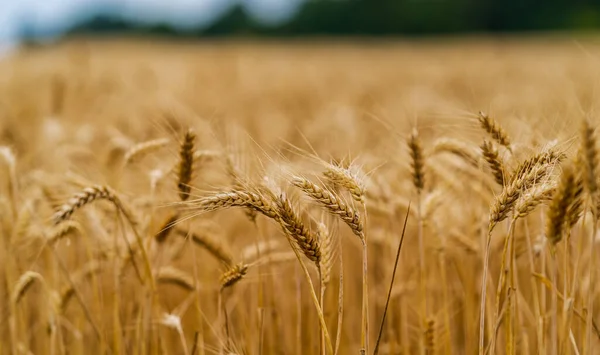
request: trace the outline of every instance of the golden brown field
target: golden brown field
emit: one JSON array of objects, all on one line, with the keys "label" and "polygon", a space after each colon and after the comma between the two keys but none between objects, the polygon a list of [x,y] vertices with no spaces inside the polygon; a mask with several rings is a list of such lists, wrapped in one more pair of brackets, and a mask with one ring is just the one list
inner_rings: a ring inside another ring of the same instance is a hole
[{"label": "golden brown field", "polygon": [[[0,61],[0,291],[0,354],[7,354],[505,354],[596,354],[600,352],[598,265],[595,239],[600,203],[596,133],[599,106],[600,44],[592,38],[577,42],[561,38],[447,40],[442,41],[355,43],[163,43],[147,41],[75,41],[47,48],[26,50]],[[390,288],[398,247],[404,234],[395,280]]]}]

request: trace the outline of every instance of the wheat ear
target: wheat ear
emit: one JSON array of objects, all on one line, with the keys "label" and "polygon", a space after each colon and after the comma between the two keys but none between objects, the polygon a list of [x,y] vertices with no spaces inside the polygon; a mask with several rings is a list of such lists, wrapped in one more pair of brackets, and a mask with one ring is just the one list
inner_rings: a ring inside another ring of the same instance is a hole
[{"label": "wheat ear", "polygon": [[229,266],[233,266],[233,257],[230,251],[226,247],[226,246],[217,239],[213,237],[206,233],[197,233],[189,232],[184,229],[176,228],[175,232],[179,235],[185,238],[190,238],[192,242],[208,251],[212,255],[219,260],[225,264]]},{"label": "wheat ear", "polygon": [[190,183],[192,179],[194,156],[194,147],[196,136],[192,129],[190,129],[185,133],[183,141],[181,144],[179,153],[180,157],[178,173],[178,187],[180,199],[183,201],[188,200],[191,189]]},{"label": "wheat ear", "polygon": [[502,193],[495,198],[490,208],[490,215],[489,226],[490,232],[498,223],[507,218],[509,213],[514,207],[521,195],[548,175],[556,162],[562,160],[562,155],[552,152],[545,152],[537,155],[521,163],[514,174],[511,177],[508,184],[504,186]]},{"label": "wheat ear", "polygon": [[350,227],[354,234],[358,236],[363,243],[365,242],[363,226],[360,216],[357,211],[342,201],[340,197],[302,177],[294,177],[291,183],[301,190],[314,201],[321,205],[330,213],[339,217]]},{"label": "wheat ear", "polygon": [[172,284],[182,288],[183,289],[189,291],[195,290],[194,279],[192,276],[180,269],[176,268],[172,266],[164,266],[159,269],[155,277],[158,283],[168,284]]},{"label": "wheat ear", "polygon": [[234,207],[245,207],[261,213],[270,218],[275,219],[278,217],[276,207],[260,193],[251,191],[239,191],[236,190],[232,191],[218,193],[214,195],[196,200],[190,200],[189,203],[191,206],[196,207],[204,211],[214,211]]},{"label": "wheat ear", "polygon": [[505,147],[511,152],[511,142],[509,136],[499,123],[483,112],[478,112],[478,121],[481,127],[499,144]]},{"label": "wheat ear", "polygon": [[[322,222],[319,222],[317,228],[317,237],[321,250],[321,259],[319,267],[320,285],[320,297],[319,299],[322,312],[325,313],[324,299],[327,286],[330,281],[332,265],[333,265],[335,248],[333,241],[333,237],[329,232],[326,225]],[[325,350],[325,337],[323,331],[321,334],[321,348]]]},{"label": "wheat ear", "polygon": [[124,164],[127,165],[135,163],[141,160],[145,156],[162,148],[169,144],[169,138],[160,138],[158,139],[150,140],[145,142],[139,143],[130,148],[124,155]]},{"label": "wheat ear", "polygon": [[117,203],[116,197],[108,187],[96,185],[97,186],[86,187],[80,192],[76,194],[58,209],[58,211],[54,214],[53,219],[54,224],[58,224],[63,221],[68,220],[74,212],[86,205],[96,200],[105,199],[113,203]]},{"label": "wheat ear", "polygon": [[168,237],[171,233],[179,217],[177,213],[173,213],[166,218],[159,228],[159,230],[155,237],[156,242],[160,244],[165,242]]},{"label": "wheat ear", "polygon": [[306,257],[315,263],[318,268],[321,258],[321,251],[319,245],[319,241],[312,232],[308,229],[295,211],[287,197],[282,192],[274,202],[278,209],[278,214],[279,218],[277,219],[286,235],[302,252]]},{"label": "wheat ear", "polygon": [[80,224],[75,221],[68,220],[63,222],[62,222],[50,230],[47,234],[46,238],[46,242],[50,245],[54,245],[58,241],[70,234],[74,232],[82,233],[82,228]]},{"label": "wheat ear", "polygon": [[594,202],[597,198],[597,174],[598,156],[596,143],[595,130],[589,119],[583,121],[581,138],[582,137],[581,149],[580,151],[582,156],[580,161],[584,168],[583,173],[584,171],[583,177],[584,185],[588,194]]},{"label": "wheat ear", "polygon": [[545,202],[551,200],[554,193],[556,187],[554,183],[546,183],[539,185],[532,188],[527,192],[523,194],[520,199],[516,202],[514,210],[515,211],[514,218],[523,218],[530,214],[536,207]]},{"label": "wheat ear", "polygon": [[484,140],[481,146],[481,149],[483,157],[488,164],[491,170],[495,180],[500,186],[504,186],[505,180],[505,171],[504,164],[500,158],[497,150],[491,142]]},{"label": "wheat ear", "polygon": [[224,272],[221,276],[221,290],[232,286],[239,281],[246,275],[249,265],[241,263],[235,265],[229,269]]},{"label": "wheat ear", "polygon": [[[595,130],[589,118],[583,120],[581,136],[580,162],[583,166],[583,183],[590,202],[591,211],[594,216],[592,230],[590,237],[588,279],[591,285],[595,284],[596,279],[595,275],[596,265],[595,255],[596,247],[596,236],[599,217],[597,208],[600,201],[597,183],[597,174],[598,156]],[[594,309],[594,301],[596,294],[593,287],[589,287],[587,297],[587,304],[588,308],[586,334],[586,345],[583,352],[589,353],[593,353],[592,328]]]},{"label": "wheat ear", "polygon": [[433,142],[433,146],[427,156],[432,157],[439,154],[443,153],[447,153],[452,154],[463,159],[463,160],[471,165],[477,165],[478,157],[478,153],[474,147],[461,141],[455,139],[447,138],[440,138]]},{"label": "wheat ear", "polygon": [[8,186],[12,212],[13,216],[17,216],[17,200],[16,202],[18,188],[17,184],[16,165],[17,160],[12,150],[8,147],[0,146],[0,156],[5,162],[7,166],[8,170],[8,179],[9,186]]},{"label": "wheat ear", "polygon": [[418,132],[416,129],[414,129],[407,142],[409,149],[411,160],[411,171],[414,185],[418,191],[422,191],[424,187],[425,182],[424,171],[424,155],[423,150]]},{"label": "wheat ear", "polygon": [[331,234],[327,227],[322,221],[317,224],[317,238],[319,242],[321,253],[320,269],[321,275],[321,280],[324,288],[329,284],[331,276],[331,272],[336,256],[336,252],[337,248],[334,236]]},{"label": "wheat ear", "polygon": [[550,169],[536,171],[537,175],[531,175],[532,171],[541,167],[550,167],[564,160],[566,156],[563,152],[558,152],[553,149],[540,152],[521,162],[510,176],[509,183],[511,183],[519,179],[521,179],[527,176],[534,177],[537,179],[534,183],[541,180],[543,178],[550,172]]},{"label": "wheat ear", "polygon": [[[569,228],[574,226],[578,221],[580,219],[583,212],[584,204],[584,200],[583,196],[584,188],[582,174],[580,173],[576,173],[575,190],[573,194],[573,201],[569,207],[567,213],[567,221]],[[574,165],[577,166],[577,164]]]},{"label": "wheat ear", "polygon": [[359,177],[348,169],[343,168],[329,164],[323,174],[331,183],[337,186],[343,187],[349,191],[353,199],[358,202],[363,203],[365,194],[365,189],[364,185]]},{"label": "wheat ear", "polygon": [[573,166],[569,165],[563,169],[560,181],[551,202],[547,212],[545,235],[553,247],[562,239],[565,229],[568,225],[569,213],[568,214],[569,207],[574,203],[577,190],[577,177]]},{"label": "wheat ear", "polygon": [[44,283],[44,279],[42,275],[36,272],[32,271],[27,271],[20,276],[15,285],[11,297],[11,302],[16,306],[35,282]]}]

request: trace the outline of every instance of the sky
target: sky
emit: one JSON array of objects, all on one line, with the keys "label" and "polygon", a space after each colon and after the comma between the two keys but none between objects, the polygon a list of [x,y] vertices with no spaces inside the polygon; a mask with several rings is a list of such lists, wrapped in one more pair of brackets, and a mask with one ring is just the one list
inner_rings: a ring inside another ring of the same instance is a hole
[{"label": "sky", "polygon": [[266,23],[276,23],[285,21],[291,17],[305,0],[0,0],[0,49],[10,47],[18,43],[18,37],[19,29],[26,23],[37,32],[59,34],[81,19],[94,14],[118,14],[128,19],[136,20],[145,23],[165,22],[182,28],[208,25],[235,4],[241,4],[250,16]]}]

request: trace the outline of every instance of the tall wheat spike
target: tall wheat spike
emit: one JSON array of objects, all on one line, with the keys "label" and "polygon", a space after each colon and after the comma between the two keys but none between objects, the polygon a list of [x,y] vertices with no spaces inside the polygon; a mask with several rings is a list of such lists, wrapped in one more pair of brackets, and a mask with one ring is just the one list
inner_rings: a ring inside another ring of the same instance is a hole
[{"label": "tall wheat spike", "polygon": [[248,269],[248,265],[244,264],[236,264],[231,268],[227,270],[222,274],[221,279],[221,290],[232,286],[243,278],[246,274]]},{"label": "tall wheat spike", "polygon": [[326,178],[335,185],[342,187],[348,190],[354,200],[360,203],[363,203],[365,194],[365,188],[361,181],[361,179],[348,169],[343,168],[330,164],[323,173]]},{"label": "tall wheat spike", "polygon": [[21,275],[18,280],[14,286],[13,291],[11,296],[11,300],[14,305],[18,304],[27,292],[35,282],[43,283],[44,279],[42,275],[36,272],[32,271],[27,271]]},{"label": "tall wheat spike", "polygon": [[552,201],[547,212],[546,227],[545,235],[554,247],[562,238],[566,227],[570,226],[568,222],[569,215],[568,210],[575,200],[577,192],[577,177],[573,165],[569,165],[563,169],[560,182],[552,198]]},{"label": "tall wheat spike", "polygon": [[156,276],[157,283],[172,284],[180,287],[186,290],[191,291],[195,290],[194,280],[193,277],[182,270],[172,266],[164,266],[159,269]]},{"label": "tall wheat spike", "polygon": [[140,143],[133,146],[125,153],[124,158],[124,162],[126,165],[135,163],[141,160],[145,156],[162,148],[168,145],[170,142],[168,138],[160,138]]},{"label": "tall wheat spike", "polygon": [[261,213],[270,218],[275,219],[278,217],[277,210],[271,201],[264,197],[261,193],[252,191],[240,191],[235,190],[227,192],[223,192],[207,197],[195,200],[190,200],[189,205],[194,208],[197,208],[204,211],[214,211],[234,207],[245,207]]},{"label": "tall wheat spike", "polygon": [[505,147],[510,151],[511,149],[511,140],[506,132],[499,123],[486,114],[480,111],[478,114],[478,121],[483,129],[499,144]]},{"label": "tall wheat spike", "polygon": [[503,163],[499,156],[498,152],[491,142],[484,140],[481,146],[482,154],[487,163],[491,170],[495,180],[500,186],[504,186],[505,180],[505,168]]},{"label": "tall wheat spike", "polygon": [[423,150],[418,132],[416,129],[414,129],[408,140],[408,145],[411,158],[411,163],[413,182],[414,186],[420,191],[423,190],[425,184],[424,169],[424,155]]},{"label": "tall wheat spike", "polygon": [[359,213],[342,201],[341,198],[330,191],[323,188],[302,177],[294,177],[291,183],[297,187],[332,214],[339,217],[350,227],[354,234],[358,236],[364,244],[364,235],[363,226]]},{"label": "tall wheat spike", "polygon": [[181,228],[176,228],[175,230],[177,234],[185,238],[190,238],[193,243],[205,249],[212,255],[219,260],[225,264],[229,266],[233,266],[233,256],[224,243],[217,239],[204,232],[195,233]]},{"label": "tall wheat spike", "polygon": [[295,243],[306,257],[315,263],[318,267],[321,260],[321,253],[319,241],[313,233],[308,229],[295,211],[287,197],[282,192],[275,202],[278,209],[278,220],[287,236]]},{"label": "tall wheat spike", "polygon": [[178,178],[178,186],[180,199],[183,201],[188,200],[191,189],[190,184],[192,180],[194,157],[194,148],[196,136],[193,130],[188,129],[185,134],[181,144],[179,153],[180,157],[179,161]]}]

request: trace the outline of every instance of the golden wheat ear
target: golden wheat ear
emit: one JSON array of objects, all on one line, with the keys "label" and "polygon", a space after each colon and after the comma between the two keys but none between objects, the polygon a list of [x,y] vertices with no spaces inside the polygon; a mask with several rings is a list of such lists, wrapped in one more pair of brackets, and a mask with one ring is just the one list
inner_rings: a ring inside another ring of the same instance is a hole
[{"label": "golden wheat ear", "polygon": [[177,213],[173,213],[166,218],[161,224],[158,231],[154,237],[157,243],[161,244],[165,242],[171,233],[173,229],[177,223],[179,216]]},{"label": "golden wheat ear", "polygon": [[505,147],[512,152],[511,141],[507,133],[499,123],[488,115],[480,111],[477,118],[480,125],[497,143]]},{"label": "golden wheat ear", "polygon": [[595,210],[599,200],[598,196],[597,177],[598,154],[597,150],[596,135],[595,129],[589,119],[585,119],[582,124],[581,133],[581,146],[579,152],[580,158],[579,156],[578,160],[582,169],[584,186],[587,193],[593,203],[593,212],[598,213]]},{"label": "golden wheat ear", "polygon": [[204,231],[196,232],[191,232],[180,228],[176,228],[174,233],[184,238],[190,238],[193,243],[209,252],[213,256],[229,267],[233,266],[233,258],[232,254],[221,240],[212,236],[208,233]]},{"label": "golden wheat ear", "polygon": [[424,165],[424,155],[422,146],[420,138],[416,129],[414,129],[409,138],[407,142],[409,149],[411,160],[411,171],[413,179],[413,184],[418,191],[422,191],[424,187],[425,183]]},{"label": "golden wheat ear", "polygon": [[337,186],[345,188],[350,194],[354,200],[360,203],[364,203],[365,193],[365,188],[362,177],[346,168],[339,167],[332,164],[328,165],[323,174],[331,183]]},{"label": "golden wheat ear", "polygon": [[140,161],[145,157],[150,154],[157,151],[162,148],[167,146],[170,142],[168,138],[159,138],[136,144],[129,149],[124,155],[124,164],[129,165],[134,164]]},{"label": "golden wheat ear", "polygon": [[488,164],[496,182],[499,186],[504,186],[505,182],[505,169],[503,161],[501,159],[497,150],[491,142],[484,140],[481,146],[481,150],[483,157]]},{"label": "golden wheat ear", "polygon": [[555,165],[563,159],[565,155],[552,151],[541,152],[520,163],[516,170],[510,177],[504,187],[500,195],[495,198],[490,207],[489,226],[490,232],[500,222],[506,219],[515,206],[521,196],[548,177]]},{"label": "golden wheat ear", "polygon": [[221,290],[231,287],[242,279],[246,275],[249,266],[246,264],[240,263],[225,271],[221,276]]},{"label": "golden wheat ear", "polygon": [[194,152],[196,135],[193,130],[189,129],[185,134],[181,145],[179,154],[180,158],[178,172],[178,187],[180,199],[183,201],[188,200],[191,189],[190,184],[192,180],[194,160]]},{"label": "golden wheat ear", "polygon": [[575,170],[572,165],[568,165],[563,171],[561,177],[560,182],[552,198],[552,200],[547,212],[547,221],[545,233],[547,238],[553,246],[557,244],[561,240],[566,227],[570,224],[568,223],[569,215],[569,208],[574,204],[578,189],[577,186],[577,178]]},{"label": "golden wheat ear", "polygon": [[479,156],[476,148],[470,145],[459,140],[448,138],[440,138],[435,140],[431,149],[428,153],[426,157],[432,157],[438,155],[442,153],[446,153],[454,155],[462,159],[469,164],[476,166],[479,159]]},{"label": "golden wheat ear", "polygon": [[275,203],[278,209],[278,221],[285,233],[308,259],[314,262],[318,267],[321,260],[321,253],[319,241],[316,237],[305,225],[293,207],[291,203],[284,194],[280,194]]},{"label": "golden wheat ear", "polygon": [[364,244],[365,240],[362,221],[358,212],[350,206],[343,202],[341,198],[332,192],[323,188],[308,180],[302,177],[294,177],[291,183],[301,190],[315,202],[325,208],[330,213],[337,216],[350,227],[354,234],[358,236]]},{"label": "golden wheat ear", "polygon": [[175,285],[185,290],[190,291],[195,290],[194,278],[183,270],[176,268],[172,266],[164,266],[159,269],[155,277],[159,284],[170,284]]},{"label": "golden wheat ear", "polygon": [[36,272],[32,271],[27,271],[20,276],[15,285],[11,296],[11,300],[14,305],[18,304],[23,298],[27,292],[33,285],[34,283],[38,282],[44,284],[44,279],[42,275]]}]

